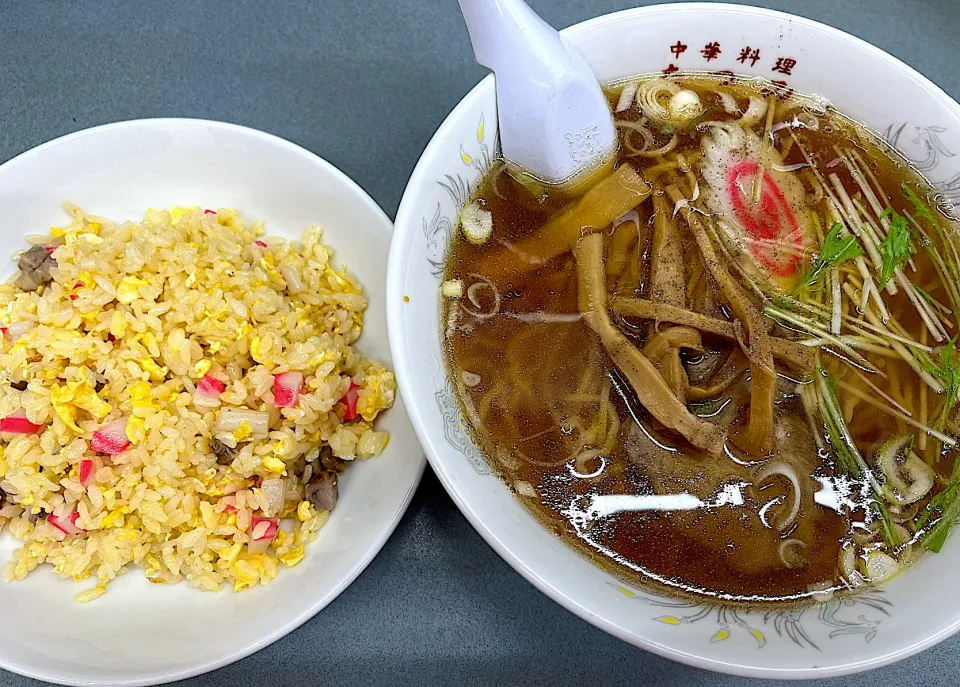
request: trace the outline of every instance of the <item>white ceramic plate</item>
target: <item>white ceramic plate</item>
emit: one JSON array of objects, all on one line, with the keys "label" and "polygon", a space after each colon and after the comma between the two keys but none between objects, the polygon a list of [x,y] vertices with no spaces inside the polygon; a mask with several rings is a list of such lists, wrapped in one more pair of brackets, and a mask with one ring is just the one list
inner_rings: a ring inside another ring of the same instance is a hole
[{"label": "white ceramic plate", "polygon": [[[409,503],[426,463],[398,395],[396,406],[382,417],[380,427],[389,431],[391,439],[384,455],[352,466],[342,478],[339,504],[300,565],[283,569],[271,585],[235,594],[227,589],[218,594],[197,591],[186,585],[151,585],[136,567],[110,585],[107,594],[86,605],[75,604],[72,597],[86,587],[57,578],[49,568],[36,570],[24,581],[0,586],[0,667],[55,683],[130,685],[159,683],[200,674],[249,655],[293,630],[331,602],[369,563],[389,537]],[[6,255],[22,247],[24,234],[43,232],[65,220],[60,201],[70,200],[87,211],[117,220],[138,219],[147,208],[172,206],[235,207],[247,218],[265,218],[268,233],[298,239],[305,225],[320,224],[336,254],[360,280],[370,301],[360,345],[364,352],[390,364],[383,293],[391,223],[385,214],[361,188],[324,160],[285,140],[243,127],[207,121],[170,119],[124,122],[83,131],[49,142],[0,166],[0,235]],[[0,561],[8,560],[17,543],[8,534],[0,538]]]},{"label": "white ceramic plate", "polygon": [[[533,519],[495,475],[465,434],[440,347],[440,268],[458,212],[495,153],[497,113],[493,80],[489,77],[468,94],[446,119],[425,150],[408,184],[396,220],[387,293],[391,343],[398,377],[415,426],[435,471],[466,516],[503,558],[540,589],[584,619],[625,640],[665,656],[708,669],[758,677],[791,678],[824,677],[869,669],[909,656],[956,632],[960,625],[960,599],[955,592],[956,571],[960,565],[960,531],[939,555],[930,555],[890,584],[850,599],[800,611],[734,612],[656,595],[625,585],[570,549]],[[824,95],[840,109],[883,133],[937,186],[944,202],[960,203],[960,107],[927,79],[886,53],[847,34],[809,20],[761,9],[710,3],[693,3],[645,7],[600,17],[564,31],[603,82],[661,70],[686,69],[735,72],[779,80],[801,92]]]}]

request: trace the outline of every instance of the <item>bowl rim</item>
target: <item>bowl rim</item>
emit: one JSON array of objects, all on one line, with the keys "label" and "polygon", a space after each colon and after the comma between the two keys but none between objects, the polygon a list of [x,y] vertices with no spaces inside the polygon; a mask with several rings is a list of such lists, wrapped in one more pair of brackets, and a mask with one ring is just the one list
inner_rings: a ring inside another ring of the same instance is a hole
[{"label": "bowl rim", "polygon": [[[552,576],[529,564],[523,551],[505,544],[485,524],[445,467],[422,408],[411,402],[407,409],[414,428],[432,468],[448,493],[474,528],[499,556],[529,582],[563,607],[598,628],[630,644],[666,658],[699,668],[744,677],[775,679],[819,679],[853,674],[881,667],[907,658],[942,641],[960,630],[960,607],[950,623],[896,650],[876,657],[828,667],[792,668],[760,667],[738,659],[722,660],[710,658],[643,637],[615,622],[608,620],[586,603],[567,595],[551,582]],[[488,74],[462,98],[433,134],[412,171],[397,212],[387,276],[387,310],[389,338],[399,389],[414,388],[415,382],[408,374],[407,361],[411,357],[401,336],[403,315],[394,295],[400,294],[405,253],[419,220],[418,198],[413,197],[413,189],[439,151],[445,148],[456,123],[494,88],[494,75]],[[960,105],[935,83],[901,60],[878,47],[845,31],[814,20],[781,11],[730,3],[682,2],[631,8],[598,16],[564,28],[560,33],[568,39],[603,26],[654,15],[706,11],[741,16],[751,16],[795,24],[856,46],[871,54],[883,68],[899,71],[924,90],[944,108],[960,119]]]},{"label": "bowl rim", "polygon": [[[121,685],[134,687],[162,684],[202,675],[236,662],[269,646],[303,625],[337,598],[369,565],[388,541],[406,512],[421,481],[427,462],[421,453],[414,479],[396,511],[385,520],[378,536],[367,543],[367,550],[335,586],[309,604],[285,623],[258,639],[212,661],[173,671],[154,670],[151,674],[131,680],[64,680],[64,676],[48,674],[14,663],[0,655],[0,668],[31,678],[46,682],[91,687],[105,685]],[[320,168],[340,181],[352,192],[354,199],[376,218],[374,231],[383,232],[385,240],[393,240],[393,223],[377,202],[355,181],[334,165],[311,151],[279,136],[246,126],[221,121],[198,118],[160,117],[124,120],[91,127],[63,135],[29,149],[0,164],[0,170],[6,171],[35,156],[44,154],[49,150],[85,137],[118,130],[156,127],[213,130],[248,136],[281,148]]]}]

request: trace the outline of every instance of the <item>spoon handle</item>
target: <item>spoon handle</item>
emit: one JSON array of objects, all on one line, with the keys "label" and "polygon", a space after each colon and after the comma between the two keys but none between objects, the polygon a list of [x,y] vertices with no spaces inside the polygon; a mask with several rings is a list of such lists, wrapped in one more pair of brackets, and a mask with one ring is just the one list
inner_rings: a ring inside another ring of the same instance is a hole
[{"label": "spoon handle", "polygon": [[549,72],[552,64],[562,63],[569,59],[558,32],[541,19],[523,0],[458,0],[470,35],[477,61],[495,71],[510,64],[520,71],[538,73]]},{"label": "spoon handle", "polygon": [[501,152],[511,162],[546,182],[561,183],[571,179],[609,156],[616,144],[616,134],[608,103],[592,71],[580,54],[521,0],[459,0],[478,62],[495,71]]}]

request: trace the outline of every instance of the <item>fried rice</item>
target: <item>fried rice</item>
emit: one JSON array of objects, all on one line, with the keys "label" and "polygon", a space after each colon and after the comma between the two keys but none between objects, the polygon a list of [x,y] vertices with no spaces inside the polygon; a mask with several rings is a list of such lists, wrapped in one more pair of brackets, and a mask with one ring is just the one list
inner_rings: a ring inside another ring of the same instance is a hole
[{"label": "fried rice", "polygon": [[117,224],[65,204],[71,222],[31,241],[51,255],[48,282],[37,286],[26,272],[0,286],[0,432],[0,525],[24,543],[3,567],[4,581],[19,580],[44,563],[61,577],[94,581],[76,599],[87,602],[105,592],[107,584],[134,562],[152,583],[184,581],[203,590],[220,590],[225,583],[237,591],[273,580],[281,566],[295,566],[330,514],[317,508],[305,485],[383,451],[389,437],[373,428],[376,416],[394,403],[394,374],[351,347],[360,335],[366,301],[359,284],[344,270],[335,269],[318,227],[307,227],[300,242],[263,238],[263,222],[247,224],[234,209],[175,208],[147,212],[142,222]]}]

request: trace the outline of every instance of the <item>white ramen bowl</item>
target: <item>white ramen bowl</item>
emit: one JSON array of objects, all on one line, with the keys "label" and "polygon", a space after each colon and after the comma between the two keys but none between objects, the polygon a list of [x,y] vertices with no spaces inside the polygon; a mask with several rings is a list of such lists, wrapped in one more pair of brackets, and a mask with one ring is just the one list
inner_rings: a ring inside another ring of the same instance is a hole
[{"label": "white ramen bowl", "polygon": [[[283,569],[270,585],[234,593],[227,587],[219,593],[200,592],[187,584],[153,585],[135,565],[109,585],[105,595],[83,606],[74,602],[74,595],[94,585],[90,580],[80,583],[58,578],[48,566],[41,566],[21,582],[0,585],[0,667],[51,682],[88,685],[154,684],[192,676],[235,661],[282,637],[326,606],[365,568],[387,540],[408,505],[426,463],[399,397],[394,407],[379,418],[378,426],[390,432],[390,444],[381,456],[354,464],[341,478],[339,503],[298,566]],[[337,262],[344,262],[361,283],[369,300],[363,333],[357,344],[365,353],[390,365],[383,291],[391,227],[388,217],[356,183],[314,154],[277,137],[235,125],[195,120],[157,120],[124,122],[83,131],[46,143],[0,166],[0,235],[7,258],[25,245],[23,236],[45,232],[66,219],[59,203],[69,199],[88,212],[119,220],[139,220],[148,207],[191,206],[237,208],[246,219],[264,218],[268,234],[297,240],[307,225],[320,224]],[[6,532],[0,539],[0,561],[7,562],[18,543]],[[1,277],[9,276],[15,266],[8,259]]]},{"label": "white ramen bowl", "polygon": [[[657,595],[622,583],[570,548],[532,517],[490,468],[467,436],[445,368],[440,339],[440,271],[458,212],[495,153],[497,116],[493,79],[488,77],[469,93],[442,124],[424,152],[410,180],[397,215],[388,276],[388,322],[398,379],[416,430],[435,471],[468,519],[507,562],[553,599],[591,623],[637,646],[699,667],[741,675],[774,678],[813,678],[866,670],[907,657],[953,634],[960,626],[960,602],[955,593],[955,572],[960,564],[960,534],[938,555],[929,555],[890,584],[849,599],[799,611],[737,612]],[[825,95],[838,109],[869,125],[898,147],[948,200],[960,201],[960,106],[921,75],[881,50],[836,29],[783,13],[731,5],[679,4],[630,10],[590,20],[562,32],[577,46],[602,82],[669,69],[723,70],[781,80],[801,93]]]}]

